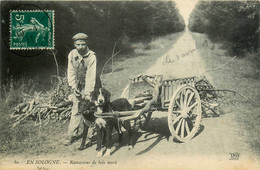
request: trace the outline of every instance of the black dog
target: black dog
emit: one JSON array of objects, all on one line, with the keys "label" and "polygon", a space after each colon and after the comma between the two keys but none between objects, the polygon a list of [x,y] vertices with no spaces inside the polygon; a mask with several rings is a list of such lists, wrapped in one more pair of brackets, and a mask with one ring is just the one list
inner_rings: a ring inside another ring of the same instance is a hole
[{"label": "black dog", "polygon": [[[101,157],[103,153],[101,143],[102,139],[105,139],[106,152],[104,156],[110,156],[111,149],[112,145],[111,140],[112,142],[112,132],[114,127],[118,133],[119,137],[118,139],[118,143],[121,143],[123,135],[122,131],[121,133],[120,131],[121,123],[116,120],[118,119],[112,118],[97,118],[96,121],[97,127],[96,125],[97,131],[97,150],[98,152],[97,157]],[[96,101],[97,111],[96,113],[98,114],[106,112],[121,111],[128,111],[133,109],[127,100],[122,98],[114,100],[113,102],[110,102],[110,92],[104,89],[100,89],[97,96]],[[133,143],[132,140],[132,133],[130,123],[130,121],[126,121],[122,123],[123,127],[127,130],[129,134],[129,138],[128,142],[129,148],[132,148]]]},{"label": "black dog", "polygon": [[[116,111],[120,112],[125,111],[129,111],[133,110],[132,107],[132,106],[127,99],[123,98],[118,98],[120,99],[117,99],[111,102],[111,107],[112,111]],[[126,130],[128,133],[128,146],[129,150],[133,148],[133,130],[131,129],[130,120],[127,120],[123,122],[120,122],[119,129],[120,129],[122,125]]]},{"label": "black dog", "polygon": [[89,101],[81,101],[79,104],[79,110],[83,111],[82,112],[83,117],[84,117],[83,123],[84,129],[83,127],[82,140],[80,147],[77,149],[81,150],[84,150],[85,148],[85,144],[88,132],[90,126],[94,126],[94,121],[95,123],[96,117],[94,116],[95,108],[95,104]]}]

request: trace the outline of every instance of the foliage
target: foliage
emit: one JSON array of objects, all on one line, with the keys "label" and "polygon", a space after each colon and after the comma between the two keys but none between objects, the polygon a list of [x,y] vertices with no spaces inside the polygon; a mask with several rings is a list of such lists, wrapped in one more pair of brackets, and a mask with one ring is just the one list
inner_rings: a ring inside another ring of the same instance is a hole
[{"label": "foliage", "polygon": [[214,41],[224,41],[230,48],[231,52],[238,53],[256,50],[259,45],[259,1],[236,1],[238,2],[232,1],[225,2],[215,1],[200,1],[195,7],[195,9],[193,10],[189,19],[189,30],[196,32],[205,33]]},{"label": "foliage", "polygon": [[[3,20],[2,25],[2,34],[4,40],[9,40],[9,10],[20,9],[24,7],[28,10],[50,9],[55,11],[55,49],[57,52],[57,60],[61,69],[60,71],[66,69],[67,58],[68,54],[74,47],[71,39],[77,32],[85,32],[89,37],[89,48],[97,53],[98,60],[98,68],[100,69],[107,59],[109,58],[115,43],[117,44],[115,51],[121,50],[120,54],[128,53],[131,52],[130,42],[148,41],[157,36],[164,35],[175,32],[182,31],[185,27],[183,19],[180,15],[173,1],[100,1],[75,1],[71,2],[67,1],[50,1],[32,2],[20,1],[18,2],[3,2],[1,5],[1,12]],[[11,52],[7,46],[3,45],[3,49],[1,52],[6,55],[2,58],[3,63],[2,74],[6,73],[9,67],[9,74],[21,74],[21,72],[37,72],[40,67],[44,69],[48,68],[48,70],[55,67],[52,56],[48,55],[48,51],[43,51],[32,57],[21,57],[14,54],[20,51]]]},{"label": "foliage", "polygon": [[155,36],[165,35],[171,33],[182,31],[185,27],[183,18],[180,15],[174,2],[162,2],[148,1],[132,2],[122,1],[120,2],[85,2],[81,5],[75,3],[65,4],[65,8],[69,8],[68,12],[73,20],[71,30],[78,30],[78,27],[89,35],[91,48],[97,51],[102,51],[106,54],[111,54],[111,50],[117,41],[118,49],[129,50],[129,42],[151,39]]},{"label": "foliage", "polygon": [[1,101],[0,105],[3,105],[3,107],[12,107],[16,105],[21,102],[22,102],[24,93],[31,95],[35,89],[35,88],[38,84],[38,77],[27,79],[29,78],[23,77],[20,79],[16,79],[16,80],[12,77],[10,77],[5,84],[0,84],[1,97],[0,98],[2,102]]}]

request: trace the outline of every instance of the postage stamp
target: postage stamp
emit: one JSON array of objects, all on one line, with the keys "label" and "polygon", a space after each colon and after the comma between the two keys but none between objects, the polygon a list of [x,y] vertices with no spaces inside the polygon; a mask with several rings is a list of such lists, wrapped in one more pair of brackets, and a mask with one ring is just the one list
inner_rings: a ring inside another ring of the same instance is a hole
[{"label": "postage stamp", "polygon": [[54,10],[11,10],[10,13],[10,49],[13,50],[19,50],[50,49],[54,49],[55,44],[54,39],[55,24],[54,19]]}]

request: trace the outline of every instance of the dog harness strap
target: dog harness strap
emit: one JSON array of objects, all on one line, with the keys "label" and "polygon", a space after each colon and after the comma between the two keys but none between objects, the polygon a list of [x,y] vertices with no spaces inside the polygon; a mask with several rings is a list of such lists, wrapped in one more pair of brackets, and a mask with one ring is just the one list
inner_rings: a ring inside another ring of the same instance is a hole
[{"label": "dog harness strap", "polygon": [[83,117],[83,120],[88,127],[91,127],[92,126],[92,122],[88,120]]},{"label": "dog harness strap", "polygon": [[121,120],[117,119],[118,129],[120,134],[122,134],[123,133],[120,125],[120,121]]}]

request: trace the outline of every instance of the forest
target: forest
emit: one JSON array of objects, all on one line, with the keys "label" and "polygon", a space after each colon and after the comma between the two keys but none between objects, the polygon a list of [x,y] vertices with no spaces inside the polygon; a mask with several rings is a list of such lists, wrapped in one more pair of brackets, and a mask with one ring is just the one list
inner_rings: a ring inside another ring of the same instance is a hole
[{"label": "forest", "polygon": [[247,52],[251,53],[256,52],[259,45],[259,35],[260,31],[259,26],[259,1],[229,1],[225,2],[221,1],[200,1],[195,7],[190,16],[188,26],[191,31],[196,32],[202,33],[206,33],[212,41],[217,42],[223,42],[228,49],[231,54],[244,54]]},{"label": "forest", "polygon": [[[89,45],[90,49],[96,52],[98,59],[100,69],[106,61],[111,55],[112,51],[121,51],[121,54],[128,54],[127,57],[132,57],[130,44],[133,42],[148,42],[154,38],[163,35],[183,31],[185,27],[184,21],[177,8],[175,2],[171,1],[115,1],[111,2],[99,1],[68,2],[58,1],[52,1],[34,2],[2,2],[1,6],[2,22],[2,32],[1,69],[2,81],[11,76],[21,76],[21,74],[36,74],[47,68],[50,70],[56,66],[53,57],[54,52],[62,74],[66,70],[68,53],[74,48],[71,38],[78,32],[85,32],[89,37]],[[55,50],[52,52],[49,50],[38,51],[40,50],[33,50],[29,51],[9,50],[9,11],[12,10],[55,10]]]}]

